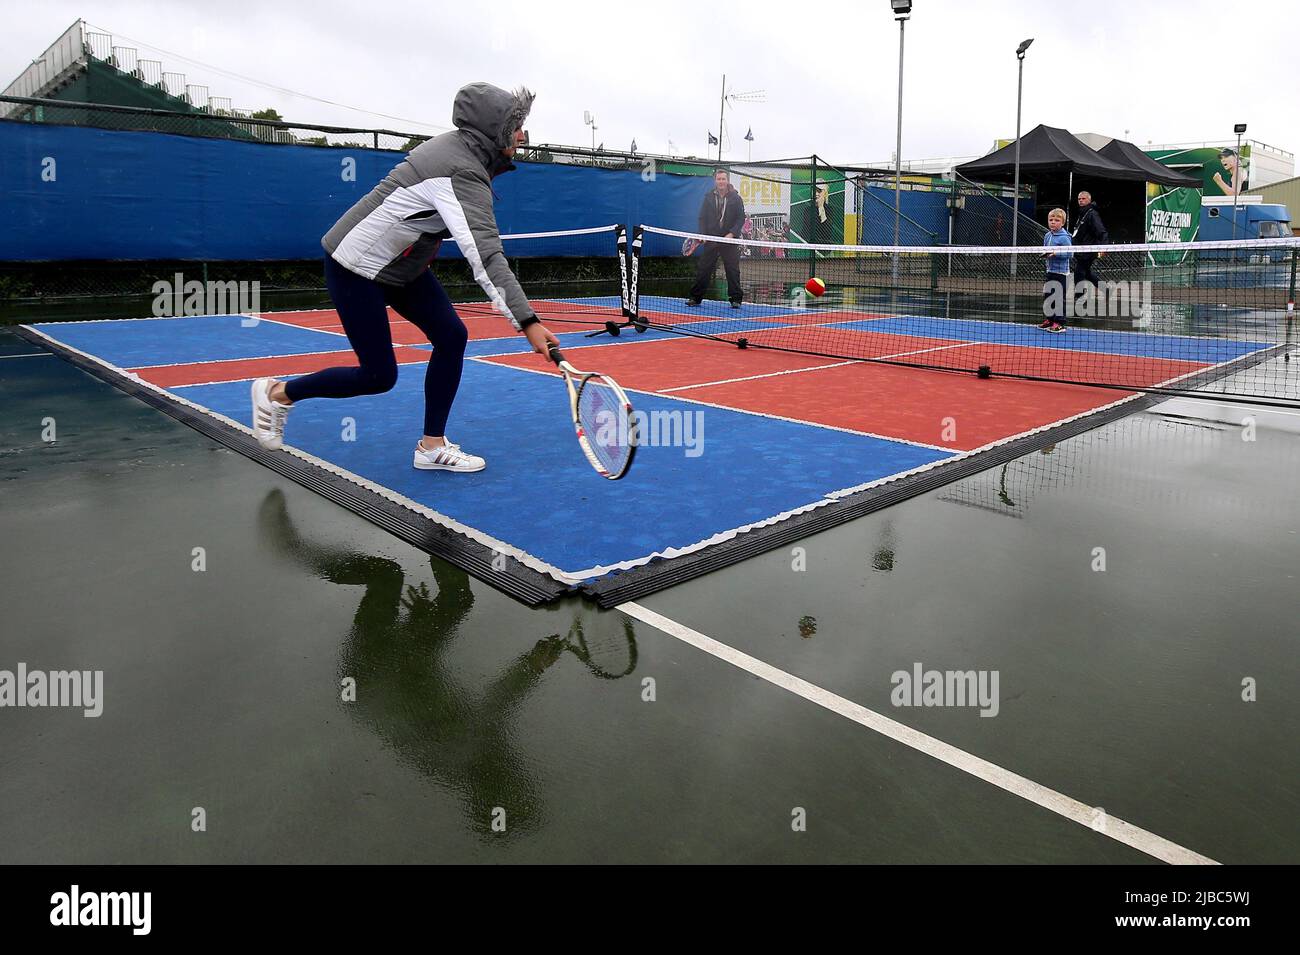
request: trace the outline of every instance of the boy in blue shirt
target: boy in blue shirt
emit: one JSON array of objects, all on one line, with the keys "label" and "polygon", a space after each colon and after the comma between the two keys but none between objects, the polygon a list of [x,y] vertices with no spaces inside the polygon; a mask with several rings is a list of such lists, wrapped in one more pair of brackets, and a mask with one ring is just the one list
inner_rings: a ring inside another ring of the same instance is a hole
[{"label": "boy in blue shirt", "polygon": [[[1068,277],[1070,273],[1070,251],[1044,253],[1047,263],[1047,274],[1043,289],[1043,312],[1045,317],[1038,327],[1046,331],[1057,333],[1066,330],[1060,320],[1064,315]],[[1050,212],[1048,218],[1049,232],[1045,234],[1043,243],[1044,247],[1067,246],[1072,244],[1071,236],[1065,229],[1066,216],[1063,209],[1057,208]]]}]

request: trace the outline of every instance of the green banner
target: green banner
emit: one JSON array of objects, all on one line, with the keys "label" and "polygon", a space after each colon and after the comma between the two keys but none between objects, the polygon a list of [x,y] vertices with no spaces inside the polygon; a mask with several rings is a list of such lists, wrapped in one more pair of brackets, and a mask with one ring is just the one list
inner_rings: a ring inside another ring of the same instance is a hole
[{"label": "green banner", "polygon": [[1249,143],[1242,145],[1240,158],[1236,155],[1236,147],[1199,147],[1183,149],[1170,149],[1146,150],[1147,154],[1161,163],[1193,176],[1201,176],[1203,194],[1207,196],[1223,196],[1243,193],[1249,186],[1251,147]]},{"label": "green banner", "polygon": [[[1145,218],[1145,241],[1149,243],[1191,242],[1195,240],[1199,225],[1201,195],[1198,189],[1187,187],[1170,187],[1148,182]],[[1172,251],[1168,253],[1152,253],[1148,256],[1155,263],[1177,263],[1187,254],[1182,251]]]}]

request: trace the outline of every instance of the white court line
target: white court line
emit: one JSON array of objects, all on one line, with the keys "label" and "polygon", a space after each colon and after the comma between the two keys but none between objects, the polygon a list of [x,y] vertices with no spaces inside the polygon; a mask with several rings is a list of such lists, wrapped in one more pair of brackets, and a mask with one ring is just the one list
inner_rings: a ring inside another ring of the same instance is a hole
[{"label": "white court line", "polygon": [[30,358],[31,357],[49,357],[53,355],[52,351],[42,353],[29,353],[9,355],[0,355],[0,359]]},{"label": "white court line", "polygon": [[978,341],[957,342],[959,343],[914,350],[902,352],[884,356],[874,360],[880,361],[893,359],[943,350],[979,345],[990,344],[989,343]]},{"label": "white court line", "polygon": [[617,606],[620,611],[700,650],[800,697],[931,757],[1166,863],[1217,865],[1216,861],[1124,821],[1096,807],[1092,807],[862,706],[667,618],[635,602],[627,602]]},{"label": "white court line", "polygon": [[[302,331],[315,332],[346,338],[342,331],[336,332],[310,326],[299,325],[294,323],[265,317],[266,316],[250,315],[244,317],[254,318],[259,322],[263,322]],[[254,326],[244,326],[247,327],[256,327]]]},{"label": "white court line", "polygon": [[863,363],[857,360],[848,360],[829,364],[795,369],[791,369],[749,376],[726,379],[670,388],[661,390],[659,394],[667,394],[717,385],[757,380],[780,376],[827,369]]}]

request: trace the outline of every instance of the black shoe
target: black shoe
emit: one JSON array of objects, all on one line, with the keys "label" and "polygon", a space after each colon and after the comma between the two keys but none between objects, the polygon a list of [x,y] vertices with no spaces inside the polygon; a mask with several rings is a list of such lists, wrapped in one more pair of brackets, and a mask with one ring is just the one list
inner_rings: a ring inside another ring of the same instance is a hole
[{"label": "black shoe", "polygon": [[699,307],[702,303],[701,299],[688,298],[685,304],[689,307]]},{"label": "black shoe", "polygon": [[730,303],[731,308],[738,309],[742,307],[742,302],[733,300]]}]

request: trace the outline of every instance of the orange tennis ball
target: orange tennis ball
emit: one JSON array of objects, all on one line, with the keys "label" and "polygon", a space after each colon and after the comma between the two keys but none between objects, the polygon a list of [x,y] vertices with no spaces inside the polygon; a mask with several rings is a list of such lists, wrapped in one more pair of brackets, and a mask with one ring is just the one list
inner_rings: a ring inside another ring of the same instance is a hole
[{"label": "orange tennis ball", "polygon": [[826,284],[820,279],[815,277],[810,279],[806,282],[804,287],[809,293],[815,297],[820,297],[826,292]]}]

